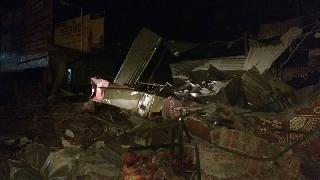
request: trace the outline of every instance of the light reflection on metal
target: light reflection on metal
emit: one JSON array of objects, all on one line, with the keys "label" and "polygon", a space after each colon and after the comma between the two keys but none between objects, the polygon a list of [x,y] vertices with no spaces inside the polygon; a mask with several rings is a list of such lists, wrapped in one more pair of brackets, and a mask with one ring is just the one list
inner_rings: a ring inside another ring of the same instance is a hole
[{"label": "light reflection on metal", "polygon": [[100,103],[102,103],[114,106],[134,112],[144,117],[150,117],[154,113],[160,113],[162,107],[162,103],[163,97],[157,96],[156,95],[137,91],[133,89],[120,87],[110,87],[108,81],[102,79],[98,79],[92,78],[92,93],[91,100]]}]

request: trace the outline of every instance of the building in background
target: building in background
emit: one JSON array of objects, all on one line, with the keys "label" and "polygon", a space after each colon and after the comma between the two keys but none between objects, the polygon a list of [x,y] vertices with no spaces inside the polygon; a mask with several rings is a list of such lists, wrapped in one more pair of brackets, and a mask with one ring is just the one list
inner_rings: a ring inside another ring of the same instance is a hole
[{"label": "building in background", "polygon": [[[48,81],[48,46],[54,44],[75,49],[87,51],[104,47],[104,13],[97,13],[69,5],[62,4],[58,1],[48,0],[27,0],[21,2],[19,6],[6,11],[1,12],[0,17],[0,73],[1,75],[0,80],[1,84],[0,91],[1,97],[9,98],[6,100],[3,98],[2,104],[21,104],[28,103],[28,94],[33,94],[41,99],[42,96],[44,100]],[[31,97],[30,103],[37,98]]]}]

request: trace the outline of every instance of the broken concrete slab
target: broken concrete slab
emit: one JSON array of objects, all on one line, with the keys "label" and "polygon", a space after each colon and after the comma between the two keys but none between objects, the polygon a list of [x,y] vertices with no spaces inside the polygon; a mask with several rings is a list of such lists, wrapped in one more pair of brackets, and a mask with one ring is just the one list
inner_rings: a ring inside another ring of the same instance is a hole
[{"label": "broken concrete slab", "polygon": [[13,180],[44,180],[40,173],[39,174],[38,170],[33,167],[28,163],[24,161],[9,160],[10,170],[10,179]]},{"label": "broken concrete slab", "polygon": [[22,155],[23,159],[27,162],[33,167],[38,170],[41,168],[46,159],[49,154],[49,148],[42,144],[36,143],[28,144],[24,149]]},{"label": "broken concrete slab", "polygon": [[62,178],[72,179],[78,177],[86,177],[90,179],[97,179],[104,178],[115,179],[119,178],[120,173],[121,159],[117,154],[108,149],[92,149],[84,150],[77,148],[67,148],[56,152],[51,153],[48,157],[46,161],[40,171],[42,176],[46,179]]}]

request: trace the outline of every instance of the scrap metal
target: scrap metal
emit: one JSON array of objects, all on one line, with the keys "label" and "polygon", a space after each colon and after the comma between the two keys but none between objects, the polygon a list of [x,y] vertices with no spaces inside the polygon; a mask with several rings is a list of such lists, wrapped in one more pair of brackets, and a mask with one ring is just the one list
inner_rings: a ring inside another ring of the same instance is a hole
[{"label": "scrap metal", "polygon": [[290,19],[285,21],[277,22],[266,24],[262,24],[259,28],[257,36],[258,39],[263,39],[263,40],[275,38],[280,37],[287,32],[292,28],[296,27],[300,27],[302,23],[302,19],[300,18],[293,18],[295,19]]},{"label": "scrap metal", "polygon": [[247,55],[236,56],[226,57],[221,57],[206,59],[196,59],[183,61],[183,62],[174,63],[170,64],[172,72],[174,78],[188,79],[188,72],[208,68],[209,65],[213,65],[213,66],[222,71],[238,71],[242,72],[251,69],[254,65],[260,73],[263,73],[270,68],[273,62],[278,59],[280,55],[284,53],[287,48],[291,45],[291,43],[300,36],[303,30],[297,27],[294,27],[285,32],[276,42],[270,43],[266,43],[256,39],[249,39],[249,51]]},{"label": "scrap metal", "polygon": [[253,68],[245,73],[241,76],[242,84],[243,89],[246,97],[249,103],[253,104],[255,106],[259,109],[272,110],[270,111],[280,112],[289,106],[289,102],[287,98],[288,97],[283,96],[283,95],[280,89],[278,89],[274,90],[271,86],[259,73],[256,68]]},{"label": "scrap metal", "polygon": [[[320,132],[318,120],[320,116],[319,84],[302,91],[295,90],[266,72],[271,65],[300,34],[302,29],[296,28],[286,33],[275,45],[262,43],[254,40],[262,48],[252,46],[248,57],[230,59],[230,64],[223,66],[224,59],[208,61],[204,60],[189,62],[182,68],[175,65],[177,76],[184,75],[187,80],[179,84],[155,85],[149,82],[143,85],[157,87],[152,89],[148,88],[134,87],[154,53],[162,38],[148,30],[142,30],[133,44],[120,70],[114,83],[98,78],[91,78],[92,87],[91,102],[86,104],[92,114],[71,110],[74,113],[66,113],[70,105],[65,106],[60,114],[52,112],[50,118],[55,118],[61,120],[54,122],[55,134],[62,140],[74,143],[79,149],[68,148],[50,154],[39,173],[43,176],[55,178],[57,173],[61,177],[70,177],[97,174],[104,178],[112,177],[117,178],[120,172],[126,178],[149,178],[168,179],[172,178],[191,179],[197,175],[198,178],[233,179],[272,179],[276,177],[280,179],[303,179],[301,168],[303,163],[309,159],[300,158],[300,153],[312,160],[319,160],[320,156],[318,152]],[[238,71],[230,75],[220,70],[228,66]],[[302,108],[298,107],[311,101],[315,101],[311,107]],[[102,142],[104,149],[97,148],[97,140]],[[299,95],[297,99],[289,100],[295,93]],[[120,154],[125,155],[121,166]],[[106,104],[110,106],[99,105],[93,108],[97,104]],[[220,66],[216,66],[218,61],[222,62]],[[82,171],[85,167],[91,171]],[[17,171],[14,166],[11,171]],[[184,178],[179,175],[186,174]],[[236,62],[239,66],[233,66]],[[30,166],[24,165],[26,169]]]},{"label": "scrap metal", "polygon": [[155,33],[145,28],[141,30],[139,34],[134,41],[121,67],[114,81],[114,83],[122,84],[127,85],[133,85],[137,82],[147,66],[153,55],[162,41],[162,37]]},{"label": "scrap metal", "polygon": [[154,113],[160,113],[162,106],[163,97],[157,96],[153,94],[142,92],[133,89],[122,87],[109,87],[109,82],[105,80],[92,78],[93,89],[91,99],[93,101],[110,105],[135,112],[140,115],[144,117],[150,117]]},{"label": "scrap metal", "polygon": [[257,68],[260,73],[264,73],[266,70],[270,68],[272,64],[291,44],[302,32],[302,29],[296,27],[291,29],[281,37],[279,42],[274,43],[276,44],[267,43],[269,44],[259,42],[259,41],[251,39],[249,40],[250,48],[244,67],[245,71],[250,69],[254,66]]},{"label": "scrap metal", "polygon": [[226,72],[231,71],[231,72],[240,71],[240,72],[244,71],[244,64],[246,59],[245,56],[236,56],[232,57],[225,57],[215,58],[196,60],[189,60],[170,64],[171,69],[172,73],[174,79],[181,79],[185,80],[189,79],[189,72],[200,70],[206,70],[211,66],[213,66],[219,70],[222,71]]}]

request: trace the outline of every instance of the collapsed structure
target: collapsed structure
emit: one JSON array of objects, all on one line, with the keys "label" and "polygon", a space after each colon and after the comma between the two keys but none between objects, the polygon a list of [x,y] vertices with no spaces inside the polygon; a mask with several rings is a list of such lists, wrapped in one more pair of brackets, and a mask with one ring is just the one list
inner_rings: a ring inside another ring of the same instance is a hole
[{"label": "collapsed structure", "polygon": [[[67,109],[51,106],[47,110],[52,113],[49,118],[53,119],[55,132],[64,148],[50,153],[43,145],[35,143],[27,145],[24,155],[30,159],[23,158],[28,161],[10,161],[11,175],[12,180],[27,175],[32,179],[64,179],[82,177],[90,179],[257,179],[303,179],[319,177],[317,172],[319,157],[319,93],[318,84],[307,85],[296,90],[293,79],[285,79],[284,66],[308,36],[310,41],[318,41],[319,25],[314,23],[311,28],[300,26],[289,27],[283,32],[271,37],[263,35],[263,31],[258,32],[258,38],[248,40],[249,49],[247,54],[235,56],[190,60],[171,63],[173,83],[159,84],[153,83],[152,78],[159,64],[155,63],[148,75],[150,77],[148,82],[143,82],[141,78],[163,40],[161,36],[147,29],[141,30],[132,45],[115,79],[105,80],[97,77],[91,78],[92,93],[89,101],[84,104],[74,104],[74,110],[69,104]],[[175,57],[199,47],[195,44],[187,44],[185,50],[174,45],[172,41],[166,41],[168,48],[172,50]],[[310,47],[308,61],[313,71],[317,70],[319,58],[314,47]],[[33,156],[45,157],[39,162],[35,162]],[[305,81],[309,81],[311,77],[305,77]],[[37,151],[28,155],[27,151]],[[13,145],[7,138],[6,143]],[[280,59],[287,59],[284,61],[276,62]]]}]

